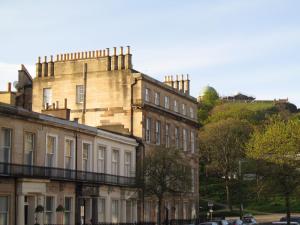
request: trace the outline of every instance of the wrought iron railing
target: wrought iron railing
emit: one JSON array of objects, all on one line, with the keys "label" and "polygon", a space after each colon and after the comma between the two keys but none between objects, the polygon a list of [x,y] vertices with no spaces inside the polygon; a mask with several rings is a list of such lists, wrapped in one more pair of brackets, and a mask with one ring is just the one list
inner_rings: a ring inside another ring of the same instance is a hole
[{"label": "wrought iron railing", "polygon": [[49,179],[52,180],[61,180],[79,182],[97,184],[103,184],[119,186],[129,186],[133,187],[136,183],[135,177],[128,177],[99,173],[75,170],[60,168],[47,167],[27,165],[16,164],[6,163],[0,162],[0,176],[20,177],[27,178]]}]

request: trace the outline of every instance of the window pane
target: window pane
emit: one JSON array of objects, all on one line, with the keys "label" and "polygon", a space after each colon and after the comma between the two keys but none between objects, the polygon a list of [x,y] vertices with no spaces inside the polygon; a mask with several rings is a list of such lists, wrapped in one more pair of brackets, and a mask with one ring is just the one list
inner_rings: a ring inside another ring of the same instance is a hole
[{"label": "window pane", "polygon": [[8,210],[8,197],[6,196],[1,196],[0,199],[0,212],[7,212]]},{"label": "window pane", "polygon": [[43,105],[46,105],[48,102],[48,105],[51,105],[52,103],[52,89],[50,88],[44,88],[43,91]]},{"label": "window pane", "polygon": [[77,85],[76,88],[76,99],[77,103],[83,103],[84,99],[84,86],[82,85]]}]

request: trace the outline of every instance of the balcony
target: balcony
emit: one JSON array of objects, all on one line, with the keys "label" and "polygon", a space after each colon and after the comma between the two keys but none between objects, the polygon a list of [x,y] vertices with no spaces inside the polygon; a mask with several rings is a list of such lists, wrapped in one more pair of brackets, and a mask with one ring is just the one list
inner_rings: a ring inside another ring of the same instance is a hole
[{"label": "balcony", "polygon": [[117,186],[124,187],[135,187],[136,183],[135,181],[135,177],[129,177],[119,176],[101,173],[90,172],[74,170],[59,168],[47,167],[27,165],[16,164],[6,163],[0,162],[0,177],[28,178],[41,179],[45,179],[61,181],[78,182],[92,184],[97,184]]}]

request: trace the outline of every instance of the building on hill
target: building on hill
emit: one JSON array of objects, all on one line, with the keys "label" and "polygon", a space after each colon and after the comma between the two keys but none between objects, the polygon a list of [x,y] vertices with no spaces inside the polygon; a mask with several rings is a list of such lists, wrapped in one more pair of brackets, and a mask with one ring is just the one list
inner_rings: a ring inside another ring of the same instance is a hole
[{"label": "building on hill", "polygon": [[[133,69],[132,62],[132,55],[128,46],[125,54],[122,46],[118,54],[115,47],[110,55],[110,49],[95,51],[70,53],[57,55],[54,60],[51,55],[49,62],[45,56],[43,63],[39,57],[36,67],[36,76],[33,80],[32,110],[36,112],[48,112],[63,105],[66,99],[70,112],[70,119],[83,124],[134,136],[142,140],[146,151],[158,145],[169,147],[173,146],[181,149],[190,163],[193,175],[191,192],[175,198],[167,199],[163,204],[169,211],[169,218],[188,218],[195,217],[198,209],[198,161],[197,154],[198,150],[197,139],[198,122],[197,117],[197,99],[189,95],[190,85],[190,78],[181,76],[175,78],[168,76],[161,82]],[[139,220],[156,220],[156,207],[157,203],[155,199],[147,199],[144,203],[140,203],[138,212]]]},{"label": "building on hill", "polygon": [[248,96],[244,94],[240,93],[235,94],[237,95],[230,96],[226,96],[221,98],[222,101],[225,102],[253,102],[260,103],[258,102],[267,103],[288,103],[288,97],[287,99],[283,99],[265,100],[258,100],[254,97],[252,96]]}]

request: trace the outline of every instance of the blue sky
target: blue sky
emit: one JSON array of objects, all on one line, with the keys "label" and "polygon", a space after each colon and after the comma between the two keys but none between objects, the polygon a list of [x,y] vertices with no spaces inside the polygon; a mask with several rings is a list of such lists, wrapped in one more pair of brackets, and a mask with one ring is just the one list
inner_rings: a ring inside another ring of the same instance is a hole
[{"label": "blue sky", "polygon": [[130,45],[132,49],[134,68],[162,81],[165,75],[189,74],[191,79],[191,94],[197,96],[204,86],[209,85],[215,87],[221,96],[234,94],[240,92],[254,96],[258,99],[288,98],[300,108],[300,12],[300,1],[296,0],[182,0],[120,1],[88,0],[84,1],[68,0],[37,1],[31,0],[24,1],[2,0],[0,4],[0,89],[6,88],[6,82],[17,80],[17,72],[21,63],[25,65],[34,77],[34,66],[38,56],[42,56],[67,52],[93,50]]}]

